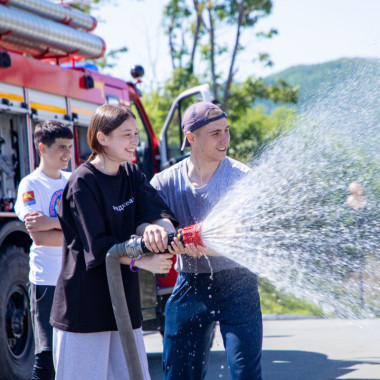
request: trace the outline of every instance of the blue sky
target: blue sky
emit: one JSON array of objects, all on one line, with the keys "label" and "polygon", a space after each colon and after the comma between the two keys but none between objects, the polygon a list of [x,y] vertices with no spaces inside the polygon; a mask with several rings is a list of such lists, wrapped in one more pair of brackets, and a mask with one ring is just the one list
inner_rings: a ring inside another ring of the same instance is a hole
[{"label": "blue sky", "polygon": [[[252,44],[248,35],[244,35],[242,40],[246,47],[238,62],[238,77],[243,78],[248,75],[265,76],[295,65],[325,62],[344,57],[380,57],[380,0],[275,0],[272,14],[259,22],[255,31],[277,28],[279,35],[270,40]],[[165,0],[111,0],[111,2],[103,6],[92,14],[98,19],[98,26],[94,33],[102,37],[105,41],[108,49],[118,48],[125,45],[129,50],[119,61],[116,67],[109,72],[113,75],[130,80],[130,68],[135,64],[142,64],[145,69],[144,87],[151,88],[168,77],[171,70],[167,39],[162,28],[162,10]],[[252,58],[260,51],[268,51],[275,65],[269,69],[264,69],[259,65],[252,63]],[[228,41],[229,32],[226,31],[220,36]]]}]

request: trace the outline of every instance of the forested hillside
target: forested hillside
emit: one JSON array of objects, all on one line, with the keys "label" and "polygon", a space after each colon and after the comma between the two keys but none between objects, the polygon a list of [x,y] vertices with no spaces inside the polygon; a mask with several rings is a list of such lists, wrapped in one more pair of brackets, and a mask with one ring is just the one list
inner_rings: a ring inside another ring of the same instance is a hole
[{"label": "forested hillside", "polygon": [[[280,78],[284,80],[289,84],[294,85],[299,85],[299,100],[297,108],[302,109],[318,98],[322,94],[330,92],[338,85],[342,83],[348,78],[354,78],[364,71],[368,72],[379,71],[380,63],[380,59],[352,58],[343,58],[338,60],[320,64],[295,66],[265,78],[265,80],[268,84],[275,83],[276,79]],[[267,112],[270,112],[274,107],[272,103],[267,101],[258,101],[257,104],[264,104]]]}]

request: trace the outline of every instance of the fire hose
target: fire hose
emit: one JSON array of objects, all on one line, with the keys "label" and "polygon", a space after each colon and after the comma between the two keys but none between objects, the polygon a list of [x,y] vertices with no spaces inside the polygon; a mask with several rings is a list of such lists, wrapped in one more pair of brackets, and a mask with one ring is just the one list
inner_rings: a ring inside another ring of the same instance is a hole
[{"label": "fire hose", "polygon": [[[142,238],[134,235],[124,243],[116,244],[110,248],[106,255],[106,269],[109,288],[113,310],[122,345],[123,350],[130,378],[134,380],[144,380],[138,352],[135,340],[131,321],[126,300],[124,291],[119,290],[124,289],[119,258],[125,256],[131,257],[137,259],[144,255],[151,255],[153,254],[146,246]],[[201,237],[201,224],[194,224],[194,225],[186,227],[168,235],[168,244],[170,245],[175,236],[185,245],[191,243],[204,246]],[[167,251],[159,253],[169,253]]]}]

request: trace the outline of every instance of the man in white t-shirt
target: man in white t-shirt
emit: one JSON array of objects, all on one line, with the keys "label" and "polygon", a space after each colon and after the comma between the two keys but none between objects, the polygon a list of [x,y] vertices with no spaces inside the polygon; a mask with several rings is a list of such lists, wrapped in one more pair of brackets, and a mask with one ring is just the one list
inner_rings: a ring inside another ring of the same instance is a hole
[{"label": "man in white t-shirt", "polygon": [[73,133],[70,127],[57,121],[50,120],[37,125],[34,132],[34,141],[35,147],[40,157],[40,163],[37,169],[24,178],[19,185],[15,210],[20,220],[24,221],[27,229],[33,242],[30,251],[29,292],[35,344],[35,360],[32,379],[54,379],[55,375],[52,357],[52,328],[49,323],[50,313],[56,282],[61,268],[63,236],[57,215],[57,211],[63,190],[71,173],[62,170],[67,168],[71,158]]}]

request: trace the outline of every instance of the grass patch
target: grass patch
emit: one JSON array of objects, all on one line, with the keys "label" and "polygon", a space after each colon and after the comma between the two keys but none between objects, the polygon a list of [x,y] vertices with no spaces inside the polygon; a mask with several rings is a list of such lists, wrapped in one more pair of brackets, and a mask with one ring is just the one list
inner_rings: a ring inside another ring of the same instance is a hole
[{"label": "grass patch", "polygon": [[321,308],[304,300],[300,300],[292,295],[284,293],[275,288],[268,280],[262,278],[258,278],[258,282],[261,304],[261,309],[263,314],[294,314],[310,316],[323,316],[323,312]]}]

